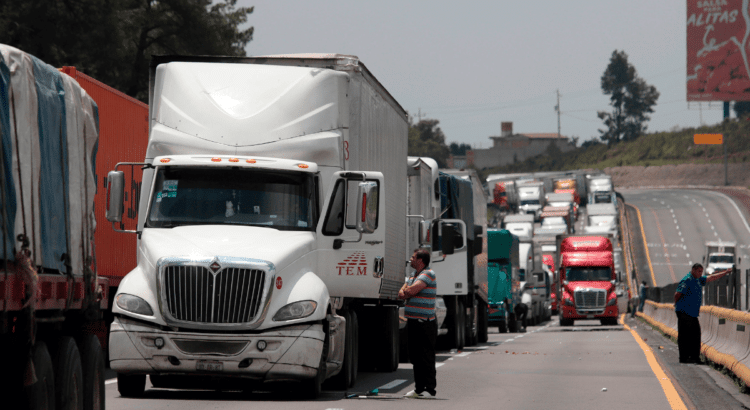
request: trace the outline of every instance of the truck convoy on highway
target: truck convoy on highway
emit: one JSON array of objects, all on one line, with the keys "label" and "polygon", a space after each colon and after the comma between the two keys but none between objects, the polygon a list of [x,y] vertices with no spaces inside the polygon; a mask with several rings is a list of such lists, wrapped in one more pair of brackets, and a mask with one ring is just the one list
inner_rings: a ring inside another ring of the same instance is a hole
[{"label": "truck convoy on highway", "polygon": [[515,332],[519,329],[515,311],[515,306],[518,301],[518,292],[520,288],[519,271],[519,254],[518,250],[519,238],[506,229],[490,229],[488,233],[488,273],[489,325],[498,327],[499,333]]},{"label": "truck convoy on highway", "polygon": [[0,291],[3,313],[0,342],[3,354],[3,368],[0,384],[3,402],[9,408],[50,409],[104,409],[104,357],[102,347],[103,312],[108,304],[108,280],[97,276],[94,240],[96,225],[94,206],[97,183],[94,172],[99,134],[97,105],[73,78],[36,58],[13,47],[0,45],[0,177],[1,226],[3,262],[0,266]]},{"label": "truck convoy on highway", "polygon": [[[246,58],[210,57],[154,57],[150,70],[149,141],[144,163],[119,163],[108,176],[109,204],[106,215],[115,229],[137,236],[138,264],[121,282],[115,297],[109,349],[111,366],[118,374],[118,390],[127,398],[142,395],[147,374],[154,385],[168,386],[177,380],[170,375],[230,376],[260,380],[296,380],[308,396],[318,395],[323,381],[331,376],[342,389],[352,385],[360,362],[388,372],[397,369],[399,354],[398,290],[403,285],[407,251],[407,119],[404,110],[356,57],[332,54]],[[471,224],[465,234],[439,222],[425,233],[429,222],[426,217],[419,234],[420,244],[451,256],[454,244],[475,250],[477,228]],[[122,229],[125,175],[129,168],[143,168],[141,187],[135,229]],[[480,280],[453,290],[455,300],[480,301],[466,297]],[[461,318],[470,317],[469,306],[457,308]]]},{"label": "truck convoy on highway", "polygon": [[618,229],[617,222],[618,212],[613,203],[597,203],[587,205],[587,218],[586,225],[584,228],[584,232],[588,234],[598,234],[611,235],[616,239],[618,236]]},{"label": "truck convoy on highway", "polygon": [[711,274],[715,271],[720,271],[734,268],[739,261],[735,261],[737,245],[736,242],[709,241],[705,243],[706,251],[703,260],[706,265],[705,269],[707,274]]},{"label": "truck convoy on highway", "polygon": [[616,199],[613,188],[611,177],[602,173],[601,175],[586,176],[588,196],[588,203],[592,204],[607,203],[614,203]]},{"label": "truck convoy on highway", "polygon": [[560,301],[558,305],[560,326],[572,326],[577,319],[599,319],[603,325],[617,324],[618,308],[616,290],[617,279],[614,266],[612,241],[611,237],[585,235],[558,235],[556,240],[559,253],[555,264],[558,268],[559,276],[559,287],[557,291]]}]

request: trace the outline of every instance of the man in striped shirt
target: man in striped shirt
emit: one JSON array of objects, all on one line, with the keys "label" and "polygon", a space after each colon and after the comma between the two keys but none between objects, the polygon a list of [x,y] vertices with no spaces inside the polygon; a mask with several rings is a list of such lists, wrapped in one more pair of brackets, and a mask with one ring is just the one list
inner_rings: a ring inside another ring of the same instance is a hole
[{"label": "man in striped shirt", "polygon": [[436,393],[435,345],[437,337],[437,324],[435,307],[436,289],[436,277],[434,272],[429,268],[430,254],[428,250],[420,249],[414,252],[410,260],[411,267],[415,270],[399,292],[399,298],[406,300],[405,311],[407,323],[408,352],[414,371],[415,389],[406,394],[405,397],[422,398],[435,397]]}]

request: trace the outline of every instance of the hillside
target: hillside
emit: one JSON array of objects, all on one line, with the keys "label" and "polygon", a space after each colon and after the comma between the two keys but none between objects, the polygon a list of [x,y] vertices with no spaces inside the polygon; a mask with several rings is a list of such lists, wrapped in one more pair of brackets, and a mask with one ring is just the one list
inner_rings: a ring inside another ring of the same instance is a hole
[{"label": "hillside", "polygon": [[729,119],[715,125],[646,134],[633,141],[621,142],[610,147],[601,143],[594,143],[563,155],[555,149],[548,150],[547,154],[507,166],[481,170],[481,176],[498,173],[570,170],[591,168],[604,170],[613,176],[617,185],[624,186],[642,185],[663,179],[673,181],[678,185],[724,185],[723,147],[719,145],[694,145],[692,135],[700,133],[723,133],[729,156],[729,164],[731,185],[750,185],[750,175],[744,175],[745,162],[750,162],[750,118],[742,119]]}]

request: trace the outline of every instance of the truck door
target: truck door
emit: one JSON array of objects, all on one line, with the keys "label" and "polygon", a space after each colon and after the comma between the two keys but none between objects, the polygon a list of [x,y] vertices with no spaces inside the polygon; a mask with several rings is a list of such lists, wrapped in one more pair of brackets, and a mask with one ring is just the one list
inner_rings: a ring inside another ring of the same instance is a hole
[{"label": "truck door", "polygon": [[[350,172],[334,172],[330,186],[329,195],[325,202],[320,220],[317,227],[318,263],[318,275],[326,284],[331,296],[338,297],[379,298],[384,266],[386,220],[384,186],[382,172]],[[362,224],[369,224],[363,233]],[[363,192],[365,197],[370,193],[370,198],[362,198]],[[363,191],[361,185],[365,185],[367,189]]]}]

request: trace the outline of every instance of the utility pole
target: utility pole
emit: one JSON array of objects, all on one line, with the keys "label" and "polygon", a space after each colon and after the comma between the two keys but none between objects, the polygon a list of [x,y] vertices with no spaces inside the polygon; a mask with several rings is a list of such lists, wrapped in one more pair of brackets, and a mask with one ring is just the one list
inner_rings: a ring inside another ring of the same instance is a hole
[{"label": "utility pole", "polygon": [[421,112],[421,108],[418,109],[417,119],[417,123],[419,123],[423,117],[426,117],[426,114],[423,115]]},{"label": "utility pole", "polygon": [[557,98],[557,105],[555,106],[555,110],[557,113],[557,118],[558,126],[557,135],[558,139],[559,139],[561,135],[560,114],[560,96],[559,89],[556,90]]}]

